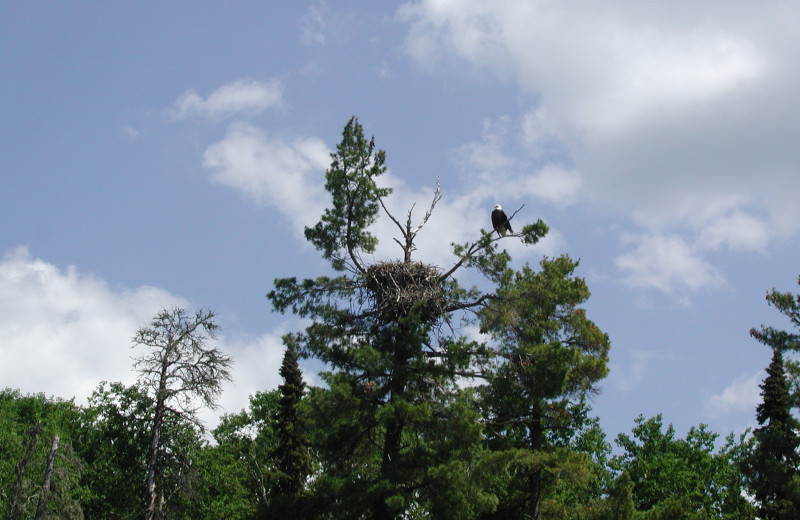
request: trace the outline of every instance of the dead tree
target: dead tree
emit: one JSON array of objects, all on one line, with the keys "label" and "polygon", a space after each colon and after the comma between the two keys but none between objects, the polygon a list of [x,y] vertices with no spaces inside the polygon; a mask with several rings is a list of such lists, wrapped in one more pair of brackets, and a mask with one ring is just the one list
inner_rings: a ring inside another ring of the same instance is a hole
[{"label": "dead tree", "polygon": [[140,328],[134,338],[134,346],[145,346],[149,351],[135,360],[134,366],[140,373],[139,382],[154,399],[153,421],[147,467],[145,520],[152,520],[163,505],[159,505],[156,478],[159,472],[163,428],[168,415],[174,415],[200,425],[197,413],[202,406],[216,407],[216,400],[221,391],[222,382],[230,379],[231,358],[223,354],[219,349],[206,346],[206,341],[214,337],[218,326],[214,321],[214,312],[199,309],[192,317],[183,309],[163,310],[155,317],[150,326]]},{"label": "dead tree", "polygon": [[53,473],[56,454],[59,446],[59,436],[54,434],[52,441],[50,450],[47,457],[45,472],[35,515],[35,520],[44,520],[46,509],[50,488],[51,477]]}]

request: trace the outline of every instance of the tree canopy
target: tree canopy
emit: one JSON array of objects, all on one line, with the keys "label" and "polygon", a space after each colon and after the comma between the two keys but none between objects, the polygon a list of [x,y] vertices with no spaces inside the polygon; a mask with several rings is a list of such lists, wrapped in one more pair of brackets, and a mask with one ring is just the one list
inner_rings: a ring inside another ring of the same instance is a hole
[{"label": "tree canopy", "polygon": [[[516,261],[504,246],[512,239],[532,247],[549,232],[545,222],[522,223],[524,206],[510,213],[516,232],[503,236],[478,228],[465,243],[452,243],[450,265],[432,265],[416,259],[417,239],[433,218],[443,195],[437,179],[424,214],[398,218],[388,210],[392,188],[381,184],[388,160],[355,117],[346,124],[325,176],[330,204],[304,235],[329,265],[324,272],[277,278],[267,296],[276,312],[295,314],[304,328],[285,334],[280,387],[253,393],[246,409],[224,414],[210,434],[199,421],[198,409],[216,404],[224,381],[230,379],[231,358],[213,343],[218,326],[213,311],[165,308],[134,335],[136,383],[101,382],[86,405],[7,389],[0,393],[0,515],[6,518],[174,518],[258,520],[265,518],[354,519],[423,519],[716,520],[795,519],[800,505],[800,425],[792,412],[800,401],[800,365],[792,356],[800,347],[799,334],[764,325],[750,334],[772,351],[753,431],[723,438],[700,423],[681,438],[660,415],[636,418],[632,431],[616,436],[614,451],[590,406],[608,372],[611,340],[585,309],[591,292],[577,262],[564,253],[532,263]],[[772,290],[766,298],[795,328],[800,327],[800,297]],[[395,258],[375,258],[380,238],[375,223],[387,218],[401,253]],[[318,386],[307,384],[300,366],[308,358],[320,369]]]}]

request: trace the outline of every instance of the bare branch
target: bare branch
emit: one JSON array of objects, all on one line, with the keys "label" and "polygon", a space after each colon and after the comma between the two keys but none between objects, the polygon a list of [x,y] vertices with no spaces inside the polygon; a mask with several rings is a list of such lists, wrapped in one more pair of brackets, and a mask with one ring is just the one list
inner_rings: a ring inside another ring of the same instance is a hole
[{"label": "bare branch", "polygon": [[434,209],[436,204],[441,200],[443,196],[441,193],[440,179],[437,176],[436,184],[436,188],[432,202],[422,221],[412,232],[413,236],[417,234],[427,222],[432,215]]},{"label": "bare branch", "polygon": [[196,414],[202,404],[213,408],[220,393],[222,381],[231,379],[230,368],[233,360],[214,347],[206,347],[205,343],[208,338],[214,338],[218,325],[213,321],[214,313],[210,311],[200,310],[190,317],[183,308],[174,308],[159,312],[148,327],[141,327],[134,337],[134,346],[142,345],[151,350],[135,360],[134,365],[140,372],[139,382],[153,397],[154,402],[152,431],[147,466],[147,505],[145,519],[150,520],[155,514],[158,492],[155,479],[160,461],[160,454],[163,443],[161,435],[167,412],[176,411],[178,415],[199,424]]},{"label": "bare branch", "polygon": [[[507,222],[511,223],[511,221],[518,212],[525,207],[524,203],[522,206],[512,213],[512,215],[507,218]],[[513,233],[507,236],[518,236],[522,233],[517,232],[519,233]]]},{"label": "bare branch", "polygon": [[493,300],[498,298],[493,294],[486,293],[482,295],[477,299],[469,302],[460,302],[452,304],[446,307],[446,312],[450,312],[458,310],[464,310],[483,305],[487,300]]},{"label": "bare branch", "polygon": [[494,241],[499,240],[499,238],[492,239],[491,237],[492,233],[483,232],[480,240],[471,244],[465,253],[460,258],[458,262],[451,267],[451,269],[440,275],[440,280],[444,280],[453,274],[458,269],[479,250],[488,248]]},{"label": "bare branch", "polygon": [[426,212],[421,223],[412,230],[412,214],[416,204],[413,204],[407,215],[407,219],[405,225],[401,224],[398,219],[393,216],[385,205],[382,198],[378,199],[385,213],[398,228],[404,240],[405,244],[395,237],[394,239],[400,246],[404,253],[404,262],[411,262],[411,254],[416,248],[414,245],[414,240],[417,234],[427,222],[431,216],[436,205],[442,197],[439,177],[436,182],[436,189],[430,207]]},{"label": "bare branch", "polygon": [[[403,227],[400,223],[389,211],[385,205],[383,201],[383,197],[379,197],[378,200],[381,206],[386,214],[395,224],[399,229],[401,233],[405,236],[405,232]],[[413,210],[413,205],[412,208]]]}]

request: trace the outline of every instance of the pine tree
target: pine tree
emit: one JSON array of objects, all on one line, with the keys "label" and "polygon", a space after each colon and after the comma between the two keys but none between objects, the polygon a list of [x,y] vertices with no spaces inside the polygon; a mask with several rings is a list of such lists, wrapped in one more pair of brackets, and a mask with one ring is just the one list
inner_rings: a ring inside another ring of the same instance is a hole
[{"label": "pine tree", "polygon": [[[468,393],[458,389],[458,377],[473,374],[486,352],[478,343],[466,339],[452,326],[451,315],[482,306],[493,295],[461,288],[452,275],[460,268],[474,267],[495,282],[511,258],[497,250],[497,239],[483,229],[475,242],[454,246],[455,264],[447,270],[412,260],[416,237],[427,222],[441,196],[438,184],[429,208],[419,223],[412,224],[412,211],[404,223],[393,217],[384,204],[392,189],[378,186],[377,179],[385,170],[385,153],[375,147],[374,139],[367,139],[359,122],[353,117],[346,125],[325,177],[331,203],[315,226],[305,229],[306,237],[330,263],[337,275],[299,281],[295,278],[278,279],[268,296],[278,312],[291,311],[314,322],[301,333],[290,334],[286,340],[298,346],[298,354],[319,359],[329,370],[320,374],[328,387],[313,389],[309,392],[314,452],[320,457],[320,471],[313,481],[313,497],[331,518],[369,518],[387,520],[403,515],[431,515],[443,518],[468,518],[495,505],[491,497],[482,495],[475,482],[481,475],[474,469],[481,446],[481,424],[467,400]],[[382,212],[400,231],[401,260],[369,263],[363,259],[374,252],[378,241],[369,230]],[[548,230],[541,220],[514,235],[526,244],[535,244]]]},{"label": "pine tree", "polygon": [[480,312],[481,328],[496,340],[496,362],[482,391],[489,444],[495,450],[517,451],[519,455],[512,469],[517,475],[506,487],[505,512],[498,512],[497,518],[510,514],[535,520],[542,516],[541,506],[547,487],[557,474],[562,479],[585,479],[588,472],[589,459],[566,448],[557,441],[567,432],[579,430],[583,425],[586,398],[596,391],[597,382],[606,376],[610,344],[608,336],[586,317],[585,311],[578,307],[590,296],[585,280],[573,275],[578,263],[566,256],[542,260],[538,271],[526,265],[522,270],[501,277],[497,294]]}]

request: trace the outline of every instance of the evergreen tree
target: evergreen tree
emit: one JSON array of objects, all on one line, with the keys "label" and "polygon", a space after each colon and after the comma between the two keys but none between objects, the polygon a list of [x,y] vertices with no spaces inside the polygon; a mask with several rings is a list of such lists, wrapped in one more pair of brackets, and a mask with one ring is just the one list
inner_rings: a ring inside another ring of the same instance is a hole
[{"label": "evergreen tree", "polygon": [[[760,426],[754,432],[755,446],[753,452],[745,461],[744,468],[752,491],[759,506],[759,515],[766,520],[784,520],[800,518],[800,457],[797,452],[800,447],[799,423],[791,414],[791,402],[784,366],[784,351],[800,349],[800,336],[770,327],[763,326],[759,329],[750,329],[751,336],[772,349],[773,355],[767,370],[767,375],[760,387],[762,400],[757,409],[757,419]],[[768,302],[789,318],[795,327],[800,327],[800,296],[796,297],[788,293],[781,293],[773,289],[767,296]]]},{"label": "evergreen tree", "polygon": [[306,438],[306,424],[298,414],[298,407],[303,396],[305,386],[294,346],[290,342],[286,348],[280,372],[284,384],[279,385],[280,396],[279,408],[275,424],[276,446],[272,455],[277,467],[277,481],[275,485],[271,517],[286,518],[299,518],[299,503],[298,499],[304,491],[306,482],[312,470],[312,463]]},{"label": "evergreen tree", "polygon": [[746,468],[749,478],[751,489],[759,505],[759,513],[766,520],[774,520],[796,518],[800,515],[800,495],[798,487],[798,448],[800,444],[797,421],[790,414],[788,387],[783,368],[783,356],[781,348],[774,348],[772,359],[767,370],[767,376],[761,386],[762,401],[757,408],[757,419],[760,426],[753,432],[756,444]]},{"label": "evergreen tree", "polygon": [[487,384],[482,390],[489,444],[492,449],[514,451],[518,454],[512,469],[515,475],[508,483],[499,516],[539,519],[547,487],[559,479],[586,481],[590,476],[588,455],[577,453],[560,442],[583,427],[585,399],[595,391],[597,382],[606,376],[610,339],[578,308],[590,295],[584,280],[573,275],[578,263],[565,256],[542,260],[539,272],[526,265],[516,274],[509,270],[500,277],[496,295],[480,312],[481,328],[497,340],[497,361],[487,375]]},{"label": "evergreen tree", "polygon": [[[326,175],[326,188],[333,202],[315,226],[306,229],[306,236],[339,275],[301,280],[290,278],[278,279],[268,295],[277,311],[291,311],[314,322],[302,332],[289,335],[285,341],[297,346],[299,355],[316,357],[329,369],[321,375],[328,388],[310,391],[313,448],[320,457],[320,472],[313,481],[315,503],[332,518],[370,518],[386,520],[410,514],[433,515],[442,518],[468,518],[495,505],[492,497],[483,495],[477,481],[483,477],[473,469],[479,462],[481,427],[476,411],[471,406],[469,392],[458,389],[457,377],[472,374],[485,351],[479,344],[461,337],[454,327],[445,328],[452,314],[480,307],[492,296],[460,287],[452,275],[462,267],[474,267],[491,276],[501,276],[510,257],[497,251],[496,238],[483,230],[476,242],[454,246],[456,261],[445,273],[432,265],[411,261],[415,238],[431,216],[441,195],[437,186],[431,205],[419,224],[413,225],[410,210],[405,224],[394,218],[383,203],[392,190],[377,185],[377,179],[385,170],[385,153],[375,148],[374,139],[366,139],[358,119],[352,118],[346,125]],[[374,253],[378,239],[368,231],[382,211],[399,228],[402,260],[368,264],[362,255]],[[517,237],[529,245],[539,240],[548,230],[542,222],[523,227]]]}]

